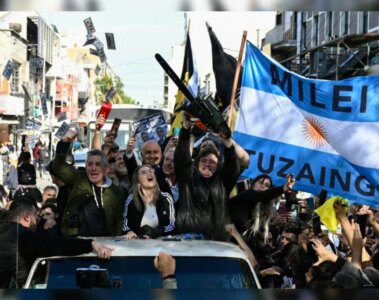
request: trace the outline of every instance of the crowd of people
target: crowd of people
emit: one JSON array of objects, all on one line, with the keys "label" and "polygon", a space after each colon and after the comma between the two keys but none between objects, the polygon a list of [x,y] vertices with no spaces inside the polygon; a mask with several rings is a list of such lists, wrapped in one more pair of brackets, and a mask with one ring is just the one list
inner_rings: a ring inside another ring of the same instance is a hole
[{"label": "crowd of people", "polygon": [[[62,255],[72,255],[94,251],[100,258],[110,258],[112,249],[93,240],[83,240],[78,237],[110,236],[125,239],[153,239],[165,236],[186,233],[200,234],[206,239],[229,242],[239,245],[246,254],[258,277],[263,288],[348,288],[379,287],[379,255],[378,249],[379,217],[375,208],[354,204],[349,207],[337,198],[332,201],[330,214],[339,224],[336,232],[323,225],[316,229],[313,220],[317,214],[313,211],[324,204],[318,196],[299,199],[295,187],[295,179],[291,176],[284,178],[281,186],[273,186],[272,179],[266,174],[262,174],[253,179],[245,180],[242,185],[237,183],[242,173],[249,165],[249,154],[231,138],[226,138],[221,134],[209,134],[194,143],[193,125],[185,113],[179,136],[168,137],[158,143],[154,140],[146,140],[140,152],[142,164],[137,157],[136,136],[130,136],[124,150],[115,143],[116,135],[112,132],[107,133],[102,142],[100,129],[96,130],[84,169],[76,168],[72,158],[72,146],[76,136],[75,130],[70,130],[57,145],[54,159],[45,166],[54,184],[41,191],[36,186],[36,167],[31,162],[32,153],[22,151],[18,158],[12,155],[4,187],[0,194],[5,204],[1,212],[0,239],[0,282],[2,288],[21,287],[34,259],[39,256]],[[164,262],[172,269],[175,262],[168,254],[163,253],[154,261],[158,271],[168,267]],[[353,221],[363,215],[367,216],[367,223]],[[96,121],[98,129],[106,121],[100,117]]]}]

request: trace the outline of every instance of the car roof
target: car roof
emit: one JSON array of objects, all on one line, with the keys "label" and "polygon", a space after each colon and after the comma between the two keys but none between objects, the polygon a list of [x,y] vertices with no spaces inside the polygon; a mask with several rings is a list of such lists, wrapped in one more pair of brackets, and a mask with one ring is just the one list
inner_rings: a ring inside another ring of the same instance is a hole
[{"label": "car roof", "polygon": [[[230,243],[207,240],[195,240],[167,241],[156,239],[146,240],[142,239],[120,240],[113,238],[102,238],[95,238],[95,240],[115,249],[112,253],[112,257],[133,256],[156,256],[161,251],[167,252],[175,257],[222,257],[239,258],[244,260],[248,259],[246,255],[237,245]],[[96,256],[93,252],[81,255],[82,256]]]}]

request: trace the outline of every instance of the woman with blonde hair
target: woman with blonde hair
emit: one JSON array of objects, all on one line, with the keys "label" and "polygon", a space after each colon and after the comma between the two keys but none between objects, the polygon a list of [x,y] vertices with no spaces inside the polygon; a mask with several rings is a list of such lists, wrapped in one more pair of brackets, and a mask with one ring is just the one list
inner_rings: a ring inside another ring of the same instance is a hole
[{"label": "woman with blonde hair", "polygon": [[295,181],[293,178],[287,179],[287,181],[284,185],[276,187],[272,187],[272,180],[268,175],[262,174],[252,180],[251,189],[240,192],[238,195],[230,199],[230,208],[231,218],[237,229],[241,233],[248,239],[250,239],[255,236],[257,232],[261,231],[263,234],[265,243],[267,241],[269,233],[269,226],[274,210],[274,206],[277,200],[277,197],[284,193],[291,191]]},{"label": "woman with blonde hair", "polygon": [[169,193],[161,192],[157,182],[154,170],[150,165],[141,165],[135,170],[132,181],[131,192],[126,201],[124,210],[123,239],[133,239],[138,237],[151,238],[155,238],[163,235],[167,235],[171,233],[175,226],[175,212],[173,199]]}]

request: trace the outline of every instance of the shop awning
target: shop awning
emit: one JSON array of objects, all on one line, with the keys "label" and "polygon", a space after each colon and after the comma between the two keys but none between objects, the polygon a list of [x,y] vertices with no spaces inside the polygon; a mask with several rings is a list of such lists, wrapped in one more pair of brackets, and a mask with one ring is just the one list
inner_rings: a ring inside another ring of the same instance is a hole
[{"label": "shop awning", "polygon": [[0,119],[0,124],[16,125],[20,124],[19,123],[19,121],[15,120],[6,120]]}]

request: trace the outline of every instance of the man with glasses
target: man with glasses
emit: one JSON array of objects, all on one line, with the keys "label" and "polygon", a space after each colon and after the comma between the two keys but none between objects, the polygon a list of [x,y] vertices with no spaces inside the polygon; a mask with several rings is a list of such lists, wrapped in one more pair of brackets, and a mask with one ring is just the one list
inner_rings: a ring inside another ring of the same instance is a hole
[{"label": "man with glasses", "polygon": [[224,241],[229,239],[229,235],[225,229],[225,225],[230,223],[230,217],[228,207],[228,197],[240,173],[240,166],[236,155],[234,146],[231,138],[225,138],[221,136],[225,147],[224,154],[224,163],[222,164],[218,150],[213,147],[206,147],[199,152],[194,162],[192,162],[190,144],[190,133],[191,123],[189,115],[185,114],[176,149],[174,155],[174,160],[175,172],[179,187],[179,200],[177,203],[176,226],[179,232],[183,233],[187,232],[204,234],[206,238],[216,240]]}]

